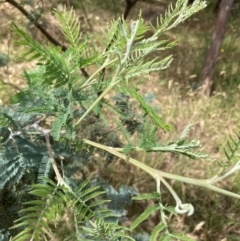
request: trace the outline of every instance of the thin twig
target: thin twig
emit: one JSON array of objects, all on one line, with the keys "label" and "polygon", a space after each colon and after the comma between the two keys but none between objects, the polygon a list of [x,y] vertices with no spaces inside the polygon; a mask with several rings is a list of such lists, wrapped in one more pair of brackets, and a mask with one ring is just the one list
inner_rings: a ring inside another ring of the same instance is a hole
[{"label": "thin twig", "polygon": [[81,0],[80,2],[84,15],[89,26],[90,31],[94,32],[93,31],[93,28],[88,18],[87,12],[83,3],[82,2]]},{"label": "thin twig", "polygon": [[4,80],[0,80],[4,85],[8,85],[12,87],[17,90],[22,91],[20,90],[22,89],[17,86],[9,82],[8,83],[3,81]]},{"label": "thin twig", "polygon": [[31,127],[38,130],[39,131],[45,136],[47,150],[48,150],[49,157],[51,161],[52,165],[53,168],[56,175],[57,181],[58,181],[58,185],[63,185],[70,189],[70,187],[66,184],[61,175],[57,167],[57,164],[54,158],[53,153],[50,142],[50,138],[49,134],[51,131],[52,130],[42,128],[41,125],[40,127],[36,121],[35,123],[29,126],[30,127]]}]

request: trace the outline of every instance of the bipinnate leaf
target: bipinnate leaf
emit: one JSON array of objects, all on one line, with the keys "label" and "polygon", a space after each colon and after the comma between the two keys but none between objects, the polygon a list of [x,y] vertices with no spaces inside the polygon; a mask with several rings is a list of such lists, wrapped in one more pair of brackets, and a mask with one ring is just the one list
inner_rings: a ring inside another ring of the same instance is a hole
[{"label": "bipinnate leaf", "polygon": [[141,94],[140,94],[135,90],[131,88],[125,89],[125,90],[133,97],[140,102],[140,104],[142,108],[145,112],[145,113],[149,115],[155,123],[157,125],[164,130],[167,131],[171,130],[173,128],[169,125],[165,124],[161,117],[158,116],[153,109],[145,100]]},{"label": "bipinnate leaf", "polygon": [[76,14],[74,10],[72,9],[69,11],[66,10],[66,6],[61,13],[60,11],[59,11],[55,9],[54,12],[55,15],[59,21],[59,23],[61,30],[67,39],[70,43],[73,48],[76,49],[79,47],[80,43],[80,36],[81,38],[80,29],[80,25],[79,20],[76,16]]},{"label": "bipinnate leaf", "polygon": [[133,223],[130,228],[131,230],[135,229],[138,225],[148,218],[152,213],[160,209],[161,208],[159,204],[155,204],[157,205],[148,206],[145,210]]}]

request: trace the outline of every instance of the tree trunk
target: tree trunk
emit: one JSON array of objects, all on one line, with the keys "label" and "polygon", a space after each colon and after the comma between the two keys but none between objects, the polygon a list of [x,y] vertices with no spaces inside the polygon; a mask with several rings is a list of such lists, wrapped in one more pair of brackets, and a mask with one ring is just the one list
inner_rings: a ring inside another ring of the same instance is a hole
[{"label": "tree trunk", "polygon": [[125,20],[126,20],[131,10],[138,1],[139,0],[125,0],[125,5],[126,3],[125,8],[123,16]]},{"label": "tree trunk", "polygon": [[232,7],[234,0],[221,0],[221,2],[219,8],[218,16],[216,21],[215,26],[210,45],[202,70],[201,75],[200,73],[199,81],[202,85],[200,92],[201,93],[205,95],[210,96],[212,92],[212,88],[213,80],[212,80],[217,60],[219,53],[224,37],[225,32],[226,30],[228,19],[230,15],[230,11]]}]

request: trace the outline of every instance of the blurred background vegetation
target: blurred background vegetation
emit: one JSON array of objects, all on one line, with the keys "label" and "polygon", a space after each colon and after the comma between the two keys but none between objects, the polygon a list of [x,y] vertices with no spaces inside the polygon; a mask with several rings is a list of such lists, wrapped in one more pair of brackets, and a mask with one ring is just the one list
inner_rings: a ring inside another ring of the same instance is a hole
[{"label": "blurred background vegetation", "polygon": [[[173,54],[174,60],[168,69],[151,75],[146,79],[141,87],[142,94],[155,96],[152,105],[160,109],[165,122],[171,124],[175,127],[175,132],[165,133],[160,137],[164,143],[174,138],[189,123],[195,124],[190,136],[202,141],[204,150],[209,153],[212,158],[218,160],[212,163],[198,162],[174,155],[164,154],[160,157],[153,154],[146,156],[134,156],[140,160],[163,170],[181,175],[199,178],[208,178],[219,169],[219,164],[225,161],[223,151],[227,136],[233,134],[239,124],[240,116],[240,65],[240,0],[235,0],[230,15],[223,43],[218,57],[213,79],[212,96],[199,95],[198,89],[202,87],[198,80],[208,50],[218,13],[215,8],[218,1],[209,0],[207,8],[196,14],[181,25],[162,36],[163,39],[178,40],[178,46],[168,51],[155,53],[153,57]],[[190,217],[185,216],[169,217],[172,229],[187,233],[192,239],[211,241],[215,240],[228,241],[240,240],[240,201],[236,200],[199,188],[176,182],[172,182],[184,202],[191,202],[195,207],[195,214]],[[24,0],[18,3],[30,14],[38,18],[38,23],[55,39],[63,45],[67,45],[58,28],[57,23],[52,14],[54,8],[62,9],[64,5],[75,9],[81,23],[82,35],[90,40],[89,36],[101,35],[102,31],[107,29],[112,19],[120,17],[124,12],[128,1],[112,0],[58,0],[47,1],[43,0]],[[3,1],[0,4],[0,99],[6,105],[10,97],[19,90],[25,88],[26,84],[22,76],[22,69],[32,69],[35,63],[27,63],[17,59],[22,50],[19,46],[14,46],[14,38],[10,30],[12,21],[21,26],[32,35],[32,37],[44,44],[50,43],[45,36],[14,5],[14,1]],[[117,188],[120,184],[132,185],[140,192],[151,192],[155,187],[155,183],[146,175],[123,162],[119,161],[111,163],[107,168],[98,165],[90,168]],[[138,0],[127,17],[128,22],[137,18],[140,10],[144,19],[152,24],[156,24],[156,17],[163,14],[169,3],[176,1],[164,0]],[[240,192],[240,178],[236,175],[220,184],[230,191]],[[141,228],[146,231],[150,230],[159,220],[159,216],[152,216]],[[129,208],[130,223],[133,214],[138,215],[147,204],[135,205]],[[173,200],[167,192],[162,194],[164,203],[172,204]],[[96,45],[102,48],[95,37]],[[128,175],[124,172],[129,169]]]}]

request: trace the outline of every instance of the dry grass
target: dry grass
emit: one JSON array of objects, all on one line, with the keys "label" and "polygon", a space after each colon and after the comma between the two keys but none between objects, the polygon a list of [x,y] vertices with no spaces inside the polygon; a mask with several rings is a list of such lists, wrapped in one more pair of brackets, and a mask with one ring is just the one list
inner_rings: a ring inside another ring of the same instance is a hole
[{"label": "dry grass", "polygon": [[[223,148],[226,143],[226,138],[235,131],[240,119],[240,95],[237,87],[240,82],[240,71],[238,65],[240,58],[240,48],[238,44],[240,39],[238,28],[240,21],[236,18],[231,19],[214,78],[216,91],[210,99],[196,96],[194,90],[198,87],[197,76],[200,72],[204,57],[214,24],[215,17],[209,10],[198,14],[165,36],[173,40],[179,38],[179,46],[165,53],[155,53],[163,55],[173,54],[174,62],[168,70],[151,75],[145,82],[141,90],[145,95],[150,90],[156,98],[153,104],[161,108],[164,121],[173,125],[176,131],[161,134],[161,142],[167,142],[176,139],[187,124],[193,123],[193,128],[189,138],[200,139],[203,145],[202,149],[214,159],[224,162]],[[192,203],[195,207],[195,213],[192,217],[181,216],[169,218],[172,230],[184,232],[196,240],[203,241],[227,240],[232,241],[239,240],[240,230],[240,205],[239,201],[196,187],[175,182],[171,183],[184,201]],[[220,168],[217,162],[208,162],[201,160],[190,160],[184,157],[168,154],[152,155],[133,153],[134,157],[156,168],[181,175],[199,178],[208,178]],[[26,85],[21,76],[21,69],[33,67],[15,60],[16,55],[22,51],[12,45],[12,37],[9,33],[10,19],[23,25],[27,23],[24,18],[14,9],[6,4],[2,4],[0,15],[2,26],[0,51],[11,54],[9,66],[0,69],[0,79],[22,88]],[[116,187],[122,184],[133,185],[141,192],[152,192],[155,188],[155,183],[147,175],[122,161],[118,160],[108,166],[107,171],[104,167],[99,169],[99,174],[106,179]],[[117,15],[123,10],[122,6],[105,4],[99,0],[94,2],[87,0],[85,6],[88,12],[88,18],[95,32],[99,34],[101,30],[106,28],[112,16]],[[239,177],[235,176],[219,184],[225,188],[236,192],[240,191]],[[8,85],[0,84],[0,99],[6,101],[17,90]],[[147,204],[134,203],[129,212],[130,220],[142,211]],[[135,18],[138,10],[137,8],[144,7],[146,19],[153,9],[149,4],[140,3],[132,13],[131,17]],[[159,220],[159,216],[153,216],[142,226],[142,230],[149,231]],[[165,203],[174,205],[173,201],[167,190],[163,190],[163,199]],[[51,19],[51,23],[55,24],[50,15],[45,14],[46,19]],[[8,15],[2,14],[7,9]],[[49,31],[54,30],[49,25]],[[80,16],[84,16],[79,9]],[[154,20],[151,14],[150,19]],[[85,20],[86,28],[88,27]],[[160,7],[157,11],[161,11]]]}]

